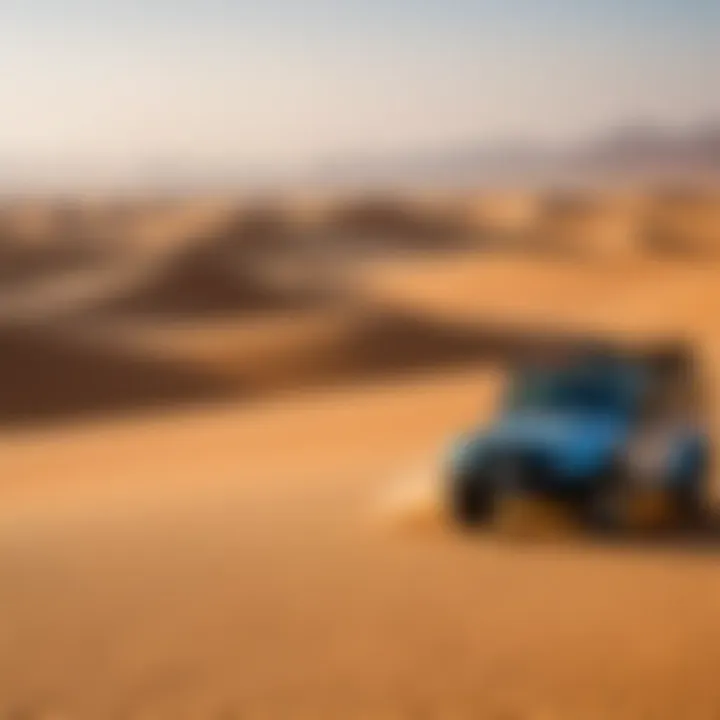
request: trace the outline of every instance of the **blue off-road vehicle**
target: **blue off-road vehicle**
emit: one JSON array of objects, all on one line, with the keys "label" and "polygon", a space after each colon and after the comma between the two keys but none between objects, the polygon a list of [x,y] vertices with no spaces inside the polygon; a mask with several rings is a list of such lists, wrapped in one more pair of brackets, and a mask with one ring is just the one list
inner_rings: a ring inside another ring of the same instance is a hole
[{"label": "blue off-road vehicle", "polygon": [[695,359],[688,348],[674,345],[646,349],[582,348],[521,362],[513,373],[497,416],[487,427],[472,430],[453,443],[446,466],[447,497],[454,519],[469,526],[496,518],[510,504],[518,500],[562,507],[575,518],[598,528],[644,529],[694,524],[703,516],[710,451],[703,409],[704,396]]}]

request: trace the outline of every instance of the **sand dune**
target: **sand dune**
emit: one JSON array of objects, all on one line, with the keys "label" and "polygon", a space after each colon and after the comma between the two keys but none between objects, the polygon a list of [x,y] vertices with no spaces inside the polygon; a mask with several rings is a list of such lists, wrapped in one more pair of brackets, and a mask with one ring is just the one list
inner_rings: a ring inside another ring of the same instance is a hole
[{"label": "sand dune", "polygon": [[103,310],[114,312],[129,312],[147,314],[170,314],[183,315],[263,311],[301,306],[312,299],[313,295],[308,288],[304,293],[291,289],[274,288],[264,281],[255,267],[243,259],[208,243],[190,247],[168,258],[152,277],[146,278],[139,287],[131,287],[121,296],[113,298],[104,304]]},{"label": "sand dune", "polygon": [[[720,353],[717,281],[710,234],[682,258],[647,242],[652,222],[667,229],[684,250],[715,222],[713,197],[663,200],[647,191],[559,201],[526,193],[416,200],[385,198],[381,208],[353,198],[318,201],[205,199],[86,204],[71,222],[101,228],[114,216],[122,230],[89,267],[70,255],[0,285],[0,429],[3,492],[0,514],[0,718],[171,720],[338,718],[683,718],[702,720],[718,715],[718,545],[597,547],[586,543],[517,545],[489,535],[465,536],[445,524],[435,495],[437,464],[450,436],[489,417],[508,360],[540,338],[685,336],[698,348],[709,377],[716,432],[720,431]],[[37,225],[28,236],[3,230],[22,220],[0,216],[0,259],[29,248],[45,260],[64,247],[54,214]],[[468,228],[469,247],[449,242],[447,232]],[[530,255],[526,249],[547,239],[563,249]],[[420,509],[398,520],[397,505]]]},{"label": "sand dune", "polygon": [[0,425],[37,423],[143,411],[154,408],[222,400],[258,402],[265,396],[302,388],[353,384],[383,377],[391,382],[409,373],[437,372],[453,368],[498,366],[534,340],[527,330],[446,321],[380,305],[329,316],[297,316],[270,333],[285,333],[286,339],[263,336],[262,332],[225,327],[215,332],[191,326],[138,328],[121,324],[114,333],[111,325],[101,333],[72,326],[42,326],[5,328],[0,334],[4,351],[0,359],[0,373],[8,384],[0,411]]},{"label": "sand dune", "polygon": [[2,402],[0,406],[0,425],[13,425],[19,423],[58,421],[69,417],[93,415],[111,410],[128,412],[150,406],[164,406],[221,395],[222,386],[200,370],[179,363],[161,362],[150,357],[123,353],[116,347],[111,348],[68,336],[48,328],[20,328],[0,329],[0,375],[3,379]]},{"label": "sand dune", "polygon": [[698,257],[717,256],[720,249],[720,198],[712,194],[672,194],[664,193],[654,198],[649,211],[645,228],[645,241],[649,249],[679,257]]},{"label": "sand dune", "polygon": [[82,207],[69,203],[38,207],[21,205],[0,208],[0,286],[25,282],[71,270],[98,264],[111,255],[113,249],[107,237],[89,222],[89,217]]},{"label": "sand dune", "polygon": [[440,252],[459,247],[468,247],[471,243],[471,228],[458,205],[377,198],[370,197],[365,199],[347,201],[329,213],[321,229],[339,242],[353,245],[359,250],[407,251],[412,250],[436,251]]},{"label": "sand dune", "polygon": [[622,257],[670,251],[713,255],[717,241],[720,195],[714,192],[649,191],[617,192],[492,193],[422,198],[407,195],[334,198],[249,200],[216,198],[157,201],[7,201],[0,209],[0,284],[37,277],[119,258],[137,257],[139,263],[149,256],[167,256],[169,262],[182,262],[172,256],[186,252],[229,255],[246,265],[249,275],[260,262],[267,264],[281,257],[315,262],[354,258],[360,253],[393,254],[397,252],[434,253],[477,247],[496,251],[542,249],[585,257]]}]

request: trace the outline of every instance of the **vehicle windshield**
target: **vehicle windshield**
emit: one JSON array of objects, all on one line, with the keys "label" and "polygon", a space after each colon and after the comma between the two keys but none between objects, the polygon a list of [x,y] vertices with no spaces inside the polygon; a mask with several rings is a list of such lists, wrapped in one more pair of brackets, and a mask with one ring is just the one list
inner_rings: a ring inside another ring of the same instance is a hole
[{"label": "vehicle windshield", "polygon": [[630,367],[589,363],[563,368],[531,367],[525,368],[518,373],[511,385],[506,404],[509,411],[562,411],[600,413],[626,413],[632,411],[637,397],[637,379]]}]

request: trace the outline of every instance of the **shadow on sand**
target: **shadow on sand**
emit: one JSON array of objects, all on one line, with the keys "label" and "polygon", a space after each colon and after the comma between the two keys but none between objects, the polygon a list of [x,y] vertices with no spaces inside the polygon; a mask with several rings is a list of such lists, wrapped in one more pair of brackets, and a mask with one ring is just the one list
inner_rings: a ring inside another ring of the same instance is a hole
[{"label": "shadow on sand", "polygon": [[127,354],[115,348],[107,349],[87,341],[66,337],[52,329],[23,327],[0,329],[0,376],[2,383],[0,406],[0,425],[9,427],[51,423],[76,418],[134,411],[145,407],[166,405],[221,397],[226,389],[211,378],[182,365]]},{"label": "shadow on sand", "polygon": [[0,377],[2,381],[2,401],[0,405],[0,426],[53,423],[74,418],[132,413],[152,408],[183,406],[203,401],[253,401],[289,390],[354,383],[415,373],[503,364],[522,351],[548,339],[544,334],[498,326],[451,322],[391,307],[371,306],[351,311],[330,335],[321,339],[313,338],[292,352],[272,350],[270,355],[237,357],[227,371],[219,374],[203,364],[171,353],[158,357],[145,350],[100,339],[91,334],[56,326],[0,327]]}]

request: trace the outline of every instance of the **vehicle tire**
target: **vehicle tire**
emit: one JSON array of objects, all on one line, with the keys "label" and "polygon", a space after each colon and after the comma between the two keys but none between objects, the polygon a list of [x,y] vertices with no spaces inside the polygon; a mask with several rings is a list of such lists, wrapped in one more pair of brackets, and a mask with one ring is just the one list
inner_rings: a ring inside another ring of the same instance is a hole
[{"label": "vehicle tire", "polygon": [[693,492],[684,490],[685,496],[681,499],[679,494],[661,485],[646,487],[635,485],[624,465],[620,463],[614,467],[592,498],[592,515],[595,527],[601,531],[613,534],[618,533],[625,535],[663,534],[677,527],[695,514],[697,506]]},{"label": "vehicle tire", "polygon": [[701,527],[706,516],[705,508],[699,483],[693,483],[678,490],[675,499],[681,524],[684,529],[691,530]]},{"label": "vehicle tire", "polygon": [[587,518],[590,525],[601,532],[611,533],[628,530],[628,509],[630,497],[630,490],[624,462],[616,461],[607,471],[599,483],[597,489],[588,497]]},{"label": "vehicle tire", "polygon": [[488,520],[492,512],[492,492],[482,478],[475,475],[468,475],[458,474],[450,478],[449,497],[450,511],[454,520],[466,527],[478,525]]},{"label": "vehicle tire", "polygon": [[688,529],[694,529],[700,527],[707,518],[707,491],[708,469],[708,458],[703,456],[699,464],[693,471],[691,477],[686,478],[676,492],[676,501],[682,523]]}]

